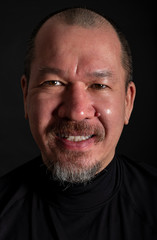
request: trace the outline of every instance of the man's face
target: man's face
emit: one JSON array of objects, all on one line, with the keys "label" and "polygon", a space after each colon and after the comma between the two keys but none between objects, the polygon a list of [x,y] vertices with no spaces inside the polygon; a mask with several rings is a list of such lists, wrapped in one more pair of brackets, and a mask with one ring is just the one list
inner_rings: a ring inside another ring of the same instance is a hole
[{"label": "man's face", "polygon": [[133,83],[130,84],[127,91],[125,89],[125,82],[126,74],[122,65],[120,44],[116,34],[111,27],[103,28],[83,28],[79,26],[71,26],[59,23],[55,24],[49,21],[43,27],[38,34],[35,43],[35,56],[31,66],[31,73],[27,92],[26,78],[22,76],[22,86],[24,94],[25,113],[29,120],[31,130],[34,138],[40,148],[43,159],[50,169],[53,169],[55,164],[59,165],[63,173],[64,169],[72,172],[91,171],[95,168],[97,173],[109,164],[114,155],[116,146],[122,131],[124,124],[128,122],[132,109],[135,92],[135,88]]}]

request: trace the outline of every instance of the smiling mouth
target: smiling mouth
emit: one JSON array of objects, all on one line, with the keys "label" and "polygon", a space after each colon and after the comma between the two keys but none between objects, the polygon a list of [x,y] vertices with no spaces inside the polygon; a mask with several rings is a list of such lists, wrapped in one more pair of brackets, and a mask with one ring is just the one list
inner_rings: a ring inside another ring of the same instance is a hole
[{"label": "smiling mouth", "polygon": [[71,136],[62,135],[58,135],[59,138],[65,139],[72,142],[79,142],[87,140],[93,137],[95,135],[83,136],[77,136],[69,135]]}]

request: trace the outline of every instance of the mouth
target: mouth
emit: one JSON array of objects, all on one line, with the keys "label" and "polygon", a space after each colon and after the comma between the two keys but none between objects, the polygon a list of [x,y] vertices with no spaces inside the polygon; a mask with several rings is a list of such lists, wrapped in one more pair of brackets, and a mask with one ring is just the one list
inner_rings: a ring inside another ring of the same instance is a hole
[{"label": "mouth", "polygon": [[63,151],[65,150],[82,151],[87,151],[92,149],[97,144],[103,141],[105,137],[105,132],[103,126],[91,125],[86,121],[78,122],[67,121],[63,120],[65,121],[60,121],[55,124],[52,129],[48,129],[48,133],[50,137],[50,142],[53,147],[55,143],[55,147],[58,148]]},{"label": "mouth", "polygon": [[80,151],[84,151],[92,147],[95,142],[95,135],[84,135],[80,134],[76,135],[72,134],[68,135],[61,134],[57,134],[56,137],[57,142],[57,146],[62,147],[62,149],[72,150],[76,151],[78,150]]},{"label": "mouth", "polygon": [[80,142],[85,141],[93,137],[94,137],[94,135],[90,135],[86,136],[82,135],[81,136],[77,135],[78,136],[73,135],[75,136],[71,135],[67,136],[68,135],[57,135],[59,138],[69,140],[67,141],[76,142]]}]

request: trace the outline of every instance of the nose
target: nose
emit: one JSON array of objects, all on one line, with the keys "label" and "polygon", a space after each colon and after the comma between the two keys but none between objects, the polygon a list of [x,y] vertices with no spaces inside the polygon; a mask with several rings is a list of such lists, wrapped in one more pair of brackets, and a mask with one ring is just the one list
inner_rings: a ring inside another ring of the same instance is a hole
[{"label": "nose", "polygon": [[93,106],[93,103],[89,93],[87,89],[85,89],[84,84],[78,84],[80,83],[73,85],[69,86],[67,90],[66,89],[60,107],[59,105],[58,113],[58,117],[60,118],[64,118],[75,121],[80,121],[86,119],[90,119],[94,117],[96,112]]}]

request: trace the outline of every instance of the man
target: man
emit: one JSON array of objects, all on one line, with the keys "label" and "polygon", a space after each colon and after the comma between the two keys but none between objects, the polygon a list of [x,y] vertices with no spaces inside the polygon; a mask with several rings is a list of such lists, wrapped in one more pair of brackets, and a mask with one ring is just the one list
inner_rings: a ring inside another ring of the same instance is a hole
[{"label": "man", "polygon": [[41,156],[8,174],[1,179],[0,226],[0,239],[34,239],[57,239],[67,240],[74,239],[115,240],[130,239],[157,239],[156,225],[157,215],[156,202],[157,198],[155,182],[157,174],[156,170],[143,163],[136,163],[124,157],[120,157],[115,154],[116,147],[125,123],[128,124],[133,107],[135,95],[135,86],[131,79],[132,69],[130,51],[126,40],[107,19],[89,10],[76,8],[77,9],[68,9],[49,16],[40,23],[33,33],[29,45],[26,57],[24,74],[21,79],[24,100],[25,116],[29,121],[32,134],[41,152]]}]

